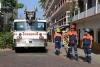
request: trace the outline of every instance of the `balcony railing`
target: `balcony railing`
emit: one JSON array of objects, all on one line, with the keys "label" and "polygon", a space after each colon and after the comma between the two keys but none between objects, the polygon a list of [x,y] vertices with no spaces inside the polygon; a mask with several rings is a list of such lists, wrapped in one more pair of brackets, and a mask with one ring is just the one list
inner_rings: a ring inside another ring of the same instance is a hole
[{"label": "balcony railing", "polygon": [[49,2],[49,0],[46,0],[46,5],[44,6],[47,6]]},{"label": "balcony railing", "polygon": [[97,6],[98,10],[97,8],[97,13],[100,13],[100,4]]},{"label": "balcony railing", "polygon": [[61,0],[57,5],[55,9],[53,11],[52,15],[59,9],[64,5],[62,4],[65,4],[67,0]]},{"label": "balcony railing", "polygon": [[97,7],[97,13],[96,10],[96,6],[89,9],[83,12],[79,13],[79,14],[74,16],[73,19],[73,21],[87,17],[95,14],[100,13],[100,3]]},{"label": "balcony railing", "polygon": [[45,15],[49,15],[48,14],[52,5],[54,1],[55,0],[50,1],[50,2],[47,9],[45,11]]}]

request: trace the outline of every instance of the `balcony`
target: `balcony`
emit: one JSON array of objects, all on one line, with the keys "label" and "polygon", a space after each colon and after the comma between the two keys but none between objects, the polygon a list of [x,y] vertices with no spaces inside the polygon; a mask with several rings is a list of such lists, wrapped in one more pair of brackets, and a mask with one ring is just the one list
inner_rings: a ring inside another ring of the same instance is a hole
[{"label": "balcony", "polygon": [[61,0],[57,5],[55,9],[53,10],[52,15],[52,16],[50,17],[55,18],[61,14],[66,12],[66,11],[70,9],[70,4],[71,0]]},{"label": "balcony", "polygon": [[67,23],[66,17],[67,19],[66,14],[67,13],[64,14],[58,18],[57,18],[53,24],[54,28],[61,26],[67,25],[66,21]]},{"label": "balcony", "polygon": [[47,8],[49,1],[52,1],[50,0],[46,0],[45,8]]},{"label": "balcony", "polygon": [[48,9],[45,11],[45,15],[48,16],[50,10],[51,12],[55,7],[55,5],[61,0],[54,0],[50,1],[50,4],[48,5]]},{"label": "balcony", "polygon": [[48,23],[52,20],[51,19],[49,16],[47,19],[47,23]]},{"label": "balcony", "polygon": [[[96,6],[91,8],[83,12],[82,12],[77,15],[76,15],[73,17],[73,21],[75,21],[84,18],[100,13],[100,4],[99,5],[97,5],[97,9],[96,9]],[[96,11],[97,10],[97,11]]]}]

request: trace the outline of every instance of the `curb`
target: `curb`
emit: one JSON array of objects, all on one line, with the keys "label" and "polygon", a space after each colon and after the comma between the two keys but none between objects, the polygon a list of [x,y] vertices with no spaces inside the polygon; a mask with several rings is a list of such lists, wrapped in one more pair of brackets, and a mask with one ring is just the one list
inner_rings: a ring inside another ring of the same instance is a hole
[{"label": "curb", "polygon": [[12,49],[0,49],[0,51],[12,51]]}]

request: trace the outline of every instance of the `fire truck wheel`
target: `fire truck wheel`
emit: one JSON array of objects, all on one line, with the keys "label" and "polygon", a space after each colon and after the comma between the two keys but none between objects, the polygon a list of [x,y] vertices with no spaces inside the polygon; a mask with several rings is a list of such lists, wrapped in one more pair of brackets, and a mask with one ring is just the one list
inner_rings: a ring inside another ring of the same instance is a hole
[{"label": "fire truck wheel", "polygon": [[16,53],[20,53],[21,49],[21,48],[16,47],[15,50]]},{"label": "fire truck wheel", "polygon": [[44,47],[41,48],[43,52],[46,52],[46,48]]}]

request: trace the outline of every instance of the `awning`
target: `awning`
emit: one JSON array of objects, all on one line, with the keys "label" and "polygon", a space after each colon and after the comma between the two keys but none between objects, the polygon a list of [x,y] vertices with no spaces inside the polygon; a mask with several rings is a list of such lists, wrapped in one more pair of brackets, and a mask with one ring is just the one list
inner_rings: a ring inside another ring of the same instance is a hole
[{"label": "awning", "polygon": [[54,30],[58,28],[61,29],[62,29],[69,26],[69,24],[65,25],[59,26],[58,27],[54,29]]}]

